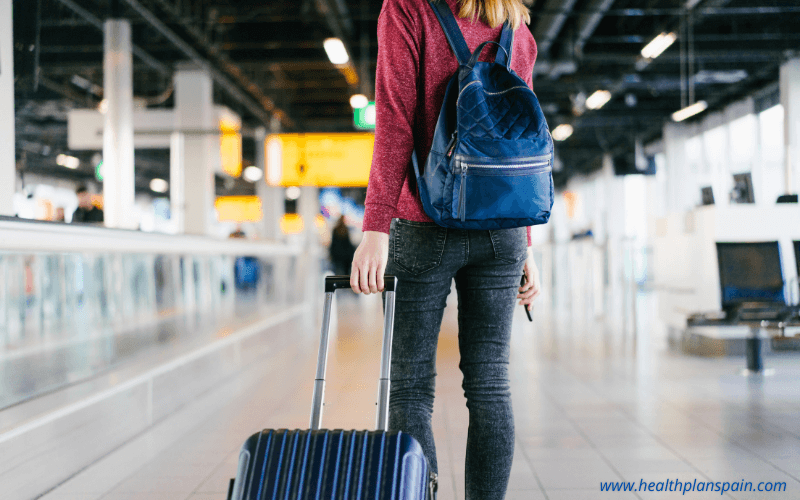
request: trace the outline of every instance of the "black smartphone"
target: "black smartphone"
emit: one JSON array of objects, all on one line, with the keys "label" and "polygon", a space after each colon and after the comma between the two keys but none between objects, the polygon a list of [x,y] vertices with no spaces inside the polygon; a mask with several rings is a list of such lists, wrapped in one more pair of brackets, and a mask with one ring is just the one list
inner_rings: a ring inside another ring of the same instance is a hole
[{"label": "black smartphone", "polygon": [[[523,307],[530,322],[533,322],[531,312],[528,306],[523,305]],[[524,286],[526,283],[526,277],[524,273],[523,274],[521,278],[520,286]]]}]

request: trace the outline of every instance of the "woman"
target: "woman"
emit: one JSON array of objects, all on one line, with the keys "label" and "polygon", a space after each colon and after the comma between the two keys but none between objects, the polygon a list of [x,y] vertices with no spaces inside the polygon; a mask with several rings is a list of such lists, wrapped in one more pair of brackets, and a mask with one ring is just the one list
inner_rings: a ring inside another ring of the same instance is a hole
[{"label": "woman", "polygon": [[[460,366],[470,415],[466,459],[466,499],[501,499],[505,496],[514,450],[514,427],[507,370],[511,324],[516,296],[527,308],[539,292],[539,274],[529,251],[525,228],[484,231],[455,230],[437,226],[424,212],[417,192],[411,162],[414,149],[419,158],[427,158],[447,83],[459,66],[431,6],[424,0],[384,0],[378,26],[379,53],[376,80],[376,137],[363,226],[364,237],[353,258],[350,282],[355,293],[377,293],[383,290],[383,273],[396,275],[401,279],[396,299],[389,428],[409,433],[420,442],[433,470],[438,471],[431,422],[434,394],[436,347],[446,299],[454,278],[458,295]],[[529,22],[529,13],[521,0],[437,0],[446,2],[458,16],[458,24],[471,51],[486,40],[499,41],[502,24],[506,19],[515,30],[511,68],[532,87],[532,72],[536,54],[536,43],[523,22]],[[485,60],[494,60],[496,48],[484,51]],[[528,283],[518,287],[523,269]]]}]

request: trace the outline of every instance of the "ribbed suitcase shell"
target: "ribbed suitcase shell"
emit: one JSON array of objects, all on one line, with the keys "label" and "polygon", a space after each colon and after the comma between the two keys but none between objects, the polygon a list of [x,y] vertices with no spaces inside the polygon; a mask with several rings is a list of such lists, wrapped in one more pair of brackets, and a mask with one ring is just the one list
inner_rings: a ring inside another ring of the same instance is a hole
[{"label": "ribbed suitcase shell", "polygon": [[429,500],[430,473],[420,445],[407,434],[400,432],[341,430],[310,430],[266,429],[249,437],[241,449],[237,474],[233,487],[233,500],[318,500],[322,499],[351,500]]}]

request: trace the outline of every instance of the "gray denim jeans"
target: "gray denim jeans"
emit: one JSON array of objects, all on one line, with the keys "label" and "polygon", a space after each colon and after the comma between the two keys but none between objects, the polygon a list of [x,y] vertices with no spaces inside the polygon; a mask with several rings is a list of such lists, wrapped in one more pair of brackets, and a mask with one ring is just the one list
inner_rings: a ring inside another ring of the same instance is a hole
[{"label": "gray denim jeans", "polygon": [[438,470],[431,422],[435,388],[435,370],[437,343],[447,297],[454,278],[458,295],[458,312],[460,363],[463,379],[462,385],[469,410],[469,425],[466,449],[465,491],[467,500],[503,499],[507,488],[514,452],[514,425],[508,376],[509,345],[512,318],[527,248],[526,228],[485,231],[447,229],[434,224],[394,219],[391,226],[387,274],[399,276],[395,310],[395,324],[392,356],[389,429],[405,431],[419,441],[434,471]]}]

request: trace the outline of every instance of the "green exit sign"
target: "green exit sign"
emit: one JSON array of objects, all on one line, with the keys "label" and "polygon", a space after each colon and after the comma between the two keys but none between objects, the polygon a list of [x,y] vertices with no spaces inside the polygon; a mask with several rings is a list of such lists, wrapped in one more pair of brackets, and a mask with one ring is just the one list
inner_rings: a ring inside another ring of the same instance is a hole
[{"label": "green exit sign", "polygon": [[366,107],[357,109],[354,110],[354,125],[357,129],[364,130],[374,130],[375,128],[376,119],[375,102],[370,102]]}]

